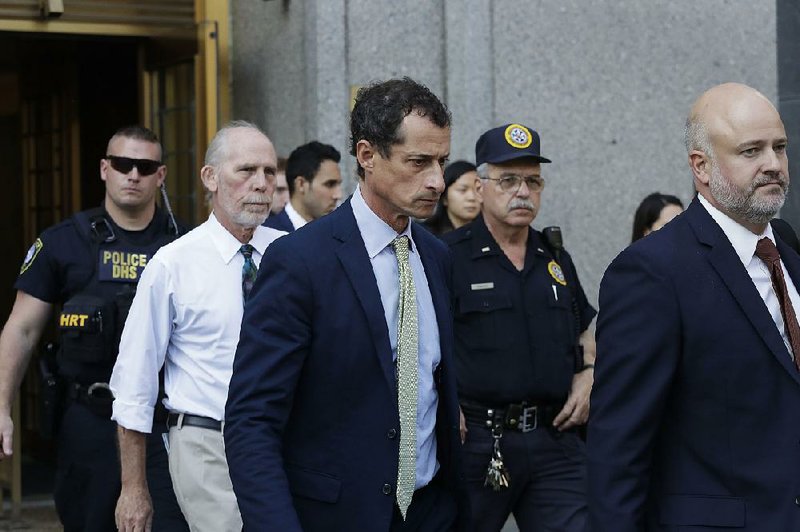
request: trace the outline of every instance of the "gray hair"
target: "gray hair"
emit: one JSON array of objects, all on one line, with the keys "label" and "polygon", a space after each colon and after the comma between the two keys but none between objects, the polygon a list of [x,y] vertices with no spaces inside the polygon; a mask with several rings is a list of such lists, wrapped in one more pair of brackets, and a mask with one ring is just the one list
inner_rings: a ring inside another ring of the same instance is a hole
[{"label": "gray hair", "polygon": [[476,168],[476,172],[481,179],[488,179],[489,177],[489,172],[488,163],[485,162],[481,164]]},{"label": "gray hair", "polygon": [[264,131],[253,123],[243,120],[235,120],[229,122],[219,129],[209,144],[205,156],[204,164],[208,166],[218,167],[224,159],[227,146],[228,137],[231,131],[235,129],[245,128],[254,130],[260,133],[266,137]]},{"label": "gray hair", "polygon": [[688,153],[695,150],[704,152],[705,154],[713,159],[713,150],[706,126],[699,118],[690,116],[687,120],[685,124],[684,136],[685,144]]}]

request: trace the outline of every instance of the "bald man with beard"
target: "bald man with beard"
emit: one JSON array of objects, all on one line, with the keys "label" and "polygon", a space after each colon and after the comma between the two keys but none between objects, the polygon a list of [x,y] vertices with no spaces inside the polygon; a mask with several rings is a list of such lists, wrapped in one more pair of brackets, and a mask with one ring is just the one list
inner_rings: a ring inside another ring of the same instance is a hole
[{"label": "bald man with beard", "polygon": [[800,530],[800,375],[796,358],[800,353],[800,332],[795,311],[800,303],[795,283],[800,282],[800,257],[774,234],[769,223],[784,203],[789,184],[786,131],[777,110],[761,93],[742,84],[727,83],[709,89],[695,103],[686,122],[686,145],[697,196],[686,211],[663,229],[633,244],[616,258],[606,272],[601,285],[597,361],[588,436],[590,531],[595,532],[702,530],[783,531]]}]

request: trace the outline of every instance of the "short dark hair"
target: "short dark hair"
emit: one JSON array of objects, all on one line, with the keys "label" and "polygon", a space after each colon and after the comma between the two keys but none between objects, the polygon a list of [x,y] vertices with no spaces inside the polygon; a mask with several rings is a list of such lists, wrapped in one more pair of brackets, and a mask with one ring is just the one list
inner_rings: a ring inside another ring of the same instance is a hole
[{"label": "short dark hair", "polygon": [[159,153],[162,153],[162,147],[158,136],[151,130],[145,127],[138,125],[130,125],[118,129],[109,140],[108,147],[117,138],[125,138],[157,144],[159,148]]},{"label": "short dark hair", "polygon": [[326,160],[331,160],[339,164],[341,157],[340,152],[330,145],[316,141],[312,141],[308,143],[300,146],[290,153],[286,166],[286,178],[290,196],[294,193],[294,182],[296,177],[301,176],[311,183],[319,170],[322,163]]},{"label": "short dark hair", "polygon": [[[351,115],[351,154],[355,156],[357,143],[362,140],[366,140],[374,146],[382,156],[389,157],[392,145],[403,142],[398,130],[403,120],[413,112],[428,119],[435,125],[441,128],[449,127],[451,123],[451,115],[446,106],[425,86],[408,77],[369,84],[359,89]],[[358,173],[360,177],[364,176],[363,168],[358,165]]]},{"label": "short dark hair", "polygon": [[664,207],[668,205],[675,205],[683,208],[683,204],[680,199],[673,195],[662,194],[657,191],[645,197],[636,210],[634,217],[631,243],[645,236],[645,231],[651,229],[653,224],[657,221]]}]

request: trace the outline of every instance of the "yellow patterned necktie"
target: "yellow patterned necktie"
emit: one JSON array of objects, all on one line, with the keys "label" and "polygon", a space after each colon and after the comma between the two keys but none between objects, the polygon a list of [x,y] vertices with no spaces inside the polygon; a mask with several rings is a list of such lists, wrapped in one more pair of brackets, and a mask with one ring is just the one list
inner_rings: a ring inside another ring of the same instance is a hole
[{"label": "yellow patterned necktie", "polygon": [[409,237],[400,235],[392,243],[398,261],[399,277],[399,302],[397,344],[397,368],[398,402],[400,425],[399,461],[396,500],[404,520],[415,489],[417,452],[416,437],[418,379],[418,330],[415,286],[409,260]]}]

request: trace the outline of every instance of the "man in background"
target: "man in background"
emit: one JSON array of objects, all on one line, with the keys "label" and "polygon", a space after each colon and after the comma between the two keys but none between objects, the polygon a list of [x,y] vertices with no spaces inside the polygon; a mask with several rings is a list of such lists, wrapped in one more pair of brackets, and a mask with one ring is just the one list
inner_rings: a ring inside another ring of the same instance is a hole
[{"label": "man in background", "polygon": [[273,200],[271,208],[271,215],[276,215],[283,211],[287,202],[289,201],[289,191],[286,176],[286,169],[287,159],[284,157],[278,157],[278,162],[276,178],[276,187],[273,196]]},{"label": "man in background", "polygon": [[340,153],[332,146],[314,141],[294,149],[287,160],[286,177],[290,198],[282,213],[272,216],[266,220],[265,226],[284,231],[291,232],[333,211],[342,196],[341,188],[342,180],[339,167]]},{"label": "man in background", "polygon": [[583,532],[586,519],[586,460],[584,444],[576,430],[588,417],[594,358],[594,336],[589,326],[596,312],[588,303],[570,255],[543,232],[530,227],[540,209],[545,181],[541,167],[551,161],[542,156],[539,133],[521,124],[512,123],[486,131],[475,144],[481,214],[475,220],[443,237],[452,249],[456,360],[460,404],[467,423],[464,446],[466,482],[475,530],[499,532],[512,512],[521,532]]}]

